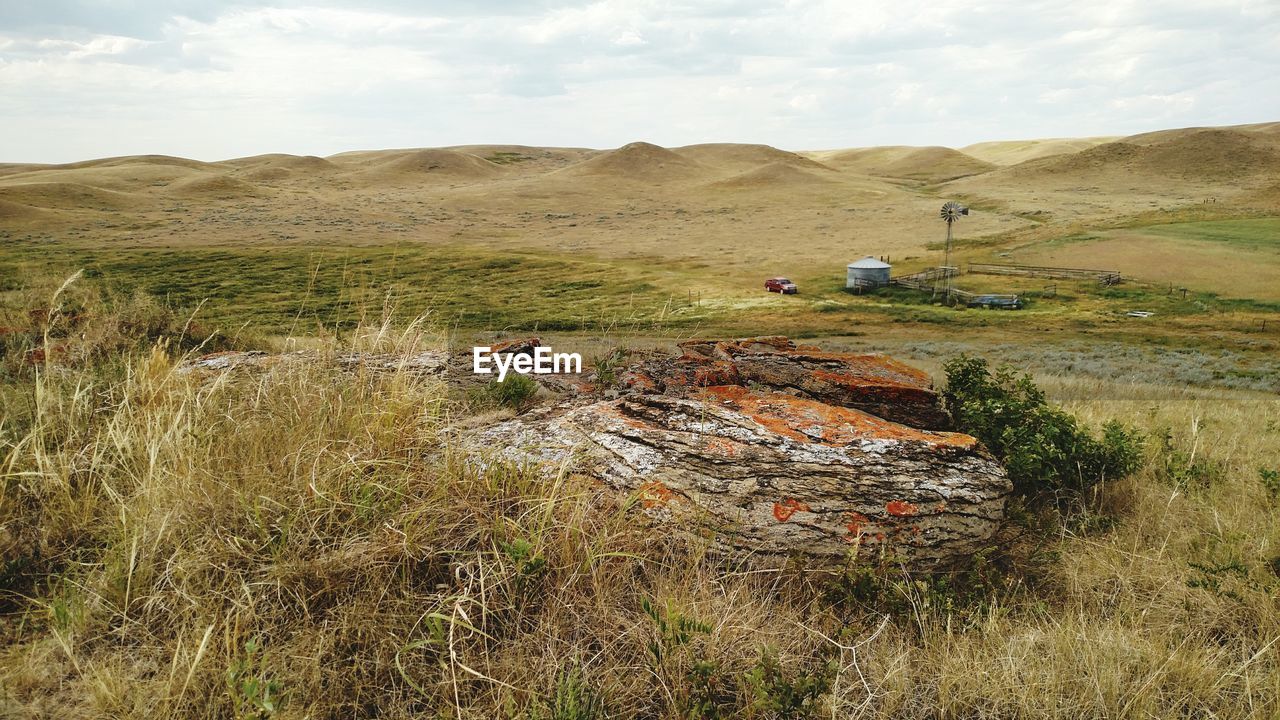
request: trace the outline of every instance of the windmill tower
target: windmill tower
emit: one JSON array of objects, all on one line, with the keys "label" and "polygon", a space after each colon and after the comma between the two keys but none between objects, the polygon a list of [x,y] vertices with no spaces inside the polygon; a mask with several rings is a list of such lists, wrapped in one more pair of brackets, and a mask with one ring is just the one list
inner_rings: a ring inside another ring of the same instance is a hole
[{"label": "windmill tower", "polygon": [[934,297],[939,294],[938,280],[942,282],[944,298],[949,299],[951,292],[951,282],[952,270],[950,264],[950,256],[953,232],[952,226],[960,217],[969,215],[969,208],[953,201],[948,201],[941,207],[940,218],[946,222],[947,230],[944,254],[944,263],[937,278],[935,278]]}]

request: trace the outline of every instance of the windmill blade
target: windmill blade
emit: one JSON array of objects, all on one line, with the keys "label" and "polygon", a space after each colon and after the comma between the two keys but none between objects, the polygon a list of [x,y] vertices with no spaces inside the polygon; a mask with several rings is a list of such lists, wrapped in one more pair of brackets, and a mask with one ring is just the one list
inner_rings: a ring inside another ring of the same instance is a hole
[{"label": "windmill blade", "polygon": [[940,218],[946,222],[951,223],[963,216],[967,216],[969,212],[969,208],[953,201],[948,201],[942,207],[940,213]]}]

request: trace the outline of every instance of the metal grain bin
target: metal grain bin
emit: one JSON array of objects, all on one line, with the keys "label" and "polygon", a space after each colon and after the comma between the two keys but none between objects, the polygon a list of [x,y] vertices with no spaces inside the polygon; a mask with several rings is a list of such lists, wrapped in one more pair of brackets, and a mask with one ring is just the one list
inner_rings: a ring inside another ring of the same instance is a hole
[{"label": "metal grain bin", "polygon": [[891,265],[880,261],[873,257],[869,256],[847,265],[847,280],[846,289],[879,287],[889,284],[890,279]]}]

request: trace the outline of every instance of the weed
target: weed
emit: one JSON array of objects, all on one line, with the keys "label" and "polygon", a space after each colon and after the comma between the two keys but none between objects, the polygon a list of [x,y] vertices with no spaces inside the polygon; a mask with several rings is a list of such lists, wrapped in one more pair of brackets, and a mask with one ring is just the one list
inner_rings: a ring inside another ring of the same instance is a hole
[{"label": "weed", "polygon": [[669,601],[663,609],[651,603],[647,598],[641,601],[642,610],[653,622],[658,635],[647,644],[651,659],[655,667],[662,667],[675,651],[689,644],[697,634],[709,634],[712,629],[710,625],[680,613]]},{"label": "weed", "polygon": [[533,544],[522,538],[517,538],[510,542],[500,542],[499,547],[508,560],[514,565],[515,591],[517,597],[525,597],[528,590],[542,578],[546,571],[546,558],[537,554]]},{"label": "weed", "polygon": [[723,717],[735,700],[734,688],[725,676],[720,662],[706,657],[701,651],[690,652],[688,648],[697,636],[711,634],[712,628],[709,624],[683,614],[668,601],[663,609],[643,598],[641,605],[643,610],[653,623],[657,635],[647,646],[654,671],[668,683],[680,689],[675,698],[680,714],[691,720],[716,720]]},{"label": "weed", "polygon": [[802,670],[789,674],[780,664],[775,653],[769,647],[763,647],[756,665],[745,675],[745,684],[752,697],[748,707],[751,712],[766,713],[768,717],[790,718],[801,720],[819,717],[822,698],[831,690],[832,682],[838,671],[838,666],[834,661],[826,663],[816,671]]},{"label": "weed", "polygon": [[261,720],[275,716],[282,706],[282,686],[280,682],[269,676],[261,649],[256,638],[245,641],[243,654],[235,660],[226,672],[226,679],[237,720]]},{"label": "weed", "polygon": [[593,361],[597,381],[603,386],[608,387],[616,383],[618,370],[625,365],[628,357],[627,349],[620,347],[614,347]]},{"label": "weed", "polygon": [[1259,469],[1259,476],[1263,486],[1271,497],[1280,497],[1280,470],[1263,467]]},{"label": "weed", "polygon": [[473,398],[478,404],[510,409],[519,412],[525,410],[532,404],[540,386],[536,381],[525,375],[517,373],[511,373],[501,381],[494,380],[480,387],[473,394]]},{"label": "weed", "polygon": [[608,716],[605,702],[600,693],[585,681],[580,668],[575,664],[567,669],[563,669],[557,674],[554,691],[550,699],[539,702],[527,713],[528,720],[602,720]]},{"label": "weed", "polygon": [[1195,448],[1187,450],[1176,442],[1171,431],[1166,428],[1159,431],[1160,444],[1157,451],[1154,467],[1156,477],[1163,482],[1180,490],[1203,490],[1219,484],[1225,479],[1227,472],[1226,464],[1209,456]]}]

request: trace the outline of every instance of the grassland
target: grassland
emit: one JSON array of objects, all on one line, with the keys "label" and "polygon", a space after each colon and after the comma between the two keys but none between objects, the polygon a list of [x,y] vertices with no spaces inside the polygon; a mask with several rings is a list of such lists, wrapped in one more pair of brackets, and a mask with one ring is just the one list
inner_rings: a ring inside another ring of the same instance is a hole
[{"label": "grassland", "polygon": [[[495,409],[406,372],[353,378],[325,364],[289,366],[265,376],[205,383],[174,371],[175,357],[137,329],[154,328],[160,338],[183,331],[181,315],[162,315],[141,296],[117,303],[82,281],[63,290],[50,332],[70,360],[31,365],[19,345],[6,345],[0,516],[4,553],[0,710],[16,717],[573,717],[1254,717],[1274,716],[1280,696],[1280,576],[1280,404],[1271,393],[1093,376],[1043,358],[1042,387],[1090,427],[1115,418],[1142,429],[1149,440],[1142,470],[1106,484],[1072,513],[1015,512],[1013,541],[953,574],[908,577],[892,567],[855,567],[835,577],[793,570],[765,574],[716,558],[695,538],[652,538],[617,501],[575,477],[475,461],[450,439]],[[406,353],[437,346],[443,333],[420,324],[360,327],[328,345]],[[49,296],[23,291],[6,295],[4,323],[29,323],[31,306],[49,307]],[[1123,367],[1136,361],[1097,346],[1097,357]],[[917,352],[944,358],[953,348],[919,345]]]},{"label": "grassland", "polygon": [[1250,250],[1275,250],[1280,248],[1280,218],[1256,218],[1248,219],[1217,221],[1210,221],[1151,226],[1145,228],[1145,232],[1158,236],[1178,239],[1216,241],[1230,244],[1233,249],[1240,248]]},{"label": "grassland", "polygon": [[1280,300],[1280,219],[1273,217],[1252,218],[1146,225],[1072,235],[1019,248],[1012,256],[1031,264],[1062,264],[1073,261],[1088,262],[1090,266],[1116,270],[1151,283],[1162,283],[1176,287],[1202,288],[1215,287],[1223,297]]}]

